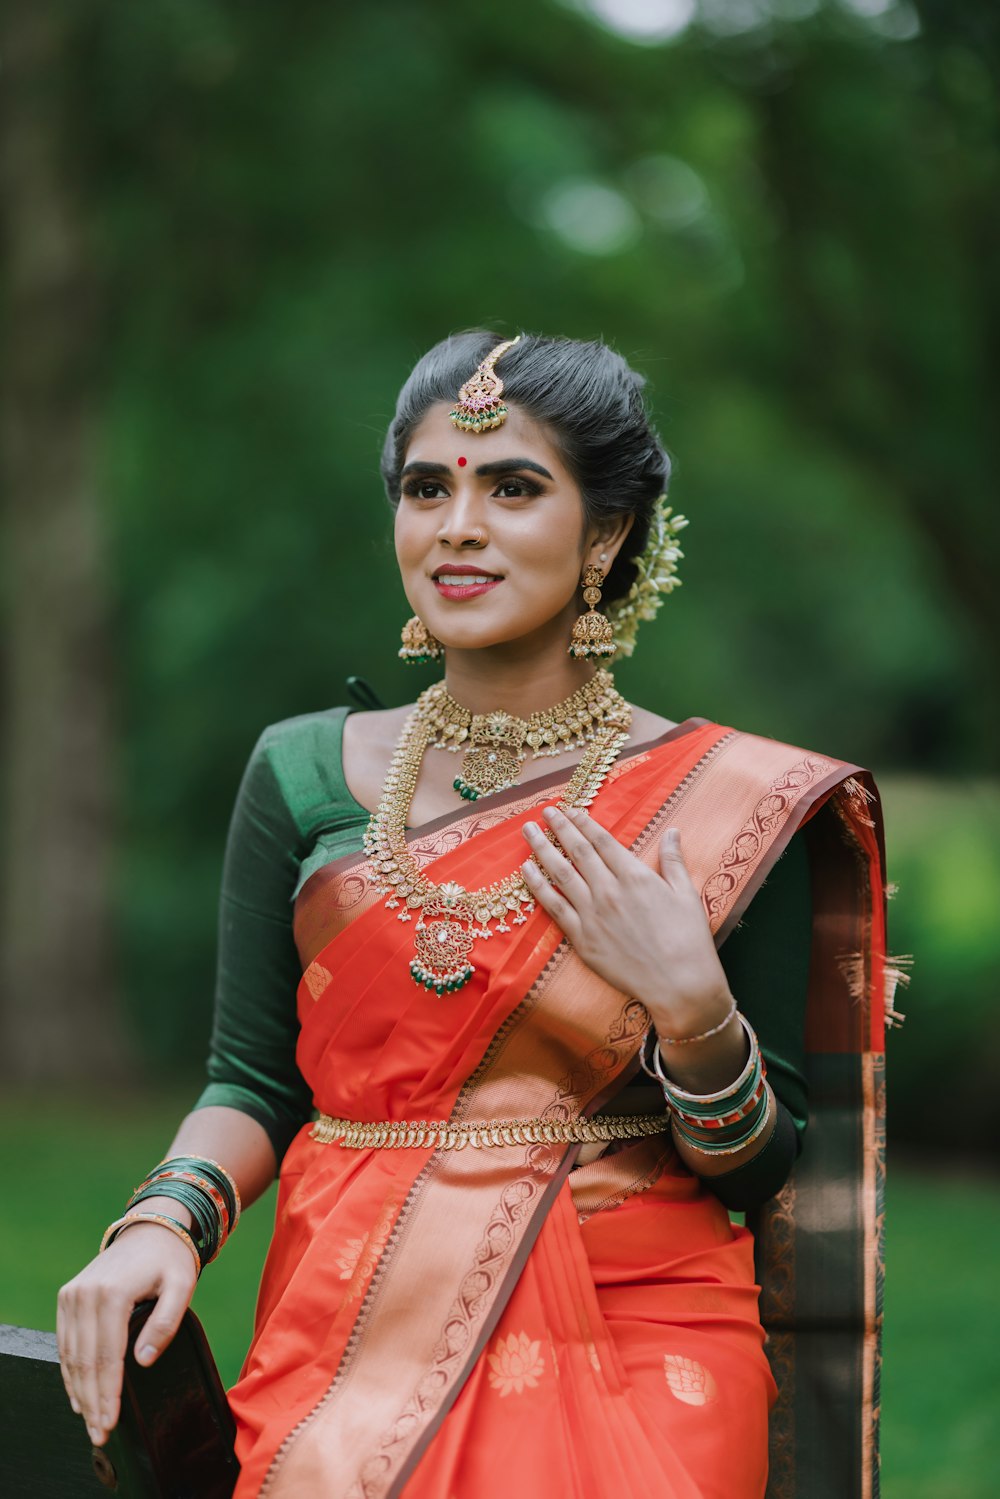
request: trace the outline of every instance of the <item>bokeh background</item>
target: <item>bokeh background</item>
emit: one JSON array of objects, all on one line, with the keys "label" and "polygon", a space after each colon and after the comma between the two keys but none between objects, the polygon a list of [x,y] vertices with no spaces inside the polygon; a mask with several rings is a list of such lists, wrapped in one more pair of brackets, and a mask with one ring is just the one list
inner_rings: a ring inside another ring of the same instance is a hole
[{"label": "bokeh background", "polygon": [[[412,697],[415,679],[394,659],[404,608],[376,460],[398,388],[418,354],[447,331],[471,325],[606,337],[643,372],[674,467],[672,503],[690,517],[683,582],[618,678],[627,694],[674,719],[698,713],[871,765],[883,788],[889,838],[893,951],[915,957],[906,1028],[889,1038],[891,1138],[883,1472],[888,1499],[976,1499],[1000,1491],[996,1277],[1000,923],[1000,589],[996,581],[1000,299],[1000,10],[979,0],[508,0],[490,7],[392,0],[373,5],[215,0],[7,0],[0,21],[2,276],[2,654],[0,876],[0,1115],[6,1211],[0,1224],[0,1320],[54,1327],[54,1290],[77,1269],[198,1090],[211,1010],[216,896],[227,821],[243,763],[264,723],[345,700],[345,677],[361,673],[388,704]],[[199,1306],[227,1378],[245,1349],[270,1208],[261,1206],[199,1290]]]}]

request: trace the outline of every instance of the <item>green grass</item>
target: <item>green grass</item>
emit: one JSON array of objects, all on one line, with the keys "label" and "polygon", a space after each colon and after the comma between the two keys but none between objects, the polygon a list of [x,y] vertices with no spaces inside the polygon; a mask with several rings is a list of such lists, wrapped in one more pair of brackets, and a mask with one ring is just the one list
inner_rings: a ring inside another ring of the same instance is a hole
[{"label": "green grass", "polygon": [[[995,1178],[921,1171],[908,1164],[891,1166],[889,1177],[885,1360],[883,1376],[883,1499],[993,1499],[1000,1491],[1000,1337],[1000,1291],[997,1286],[995,1245],[1000,1239],[1000,1185]],[[56,1289],[93,1254],[104,1227],[120,1210],[123,1194],[161,1154],[187,1100],[147,1094],[141,1099],[78,1102],[17,1099],[0,1103],[0,1158],[4,1209],[0,1221],[0,1321],[54,1329]],[[222,1257],[200,1282],[195,1302],[226,1383],[235,1379],[249,1338],[256,1284],[273,1217],[272,1193],[249,1213]]]}]

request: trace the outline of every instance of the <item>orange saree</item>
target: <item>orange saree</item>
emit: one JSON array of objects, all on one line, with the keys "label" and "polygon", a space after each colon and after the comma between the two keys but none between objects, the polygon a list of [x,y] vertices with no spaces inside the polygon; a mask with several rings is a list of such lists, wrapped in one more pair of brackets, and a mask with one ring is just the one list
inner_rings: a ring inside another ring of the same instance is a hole
[{"label": "orange saree", "polygon": [[[300,1131],[283,1163],[274,1239],[263,1276],[253,1343],[232,1397],[242,1471],[236,1498],[303,1499],[483,1499],[510,1492],[598,1499],[636,1492],[665,1499],[760,1499],[767,1481],[767,1413],[776,1396],[758,1311],[753,1239],[683,1165],[662,1133],[626,1144],[574,1170],[579,1145],[509,1143],[499,1126],[516,1119],[558,1120],[596,1112],[635,1072],[647,1018],[643,1008],[589,971],[540,909],[508,934],[477,944],[475,978],[460,992],[437,998],[411,980],[412,928],[384,906],[362,855],[343,858],[312,875],[297,900],[295,930],[304,970],[299,992],[299,1066],[322,1113],[349,1119],[494,1123],[494,1143],[456,1150],[436,1131],[417,1131],[405,1147],[345,1148]],[[835,795],[843,817],[867,817],[851,766],[693,719],[614,767],[591,811],[621,842],[651,863],[663,829],[676,825],[718,941],[731,929],[793,832]],[[419,830],[410,845],[436,878],[478,888],[508,873],[523,857],[522,823],[560,795],[563,780],[552,776]],[[870,995],[882,978],[869,962]]]}]

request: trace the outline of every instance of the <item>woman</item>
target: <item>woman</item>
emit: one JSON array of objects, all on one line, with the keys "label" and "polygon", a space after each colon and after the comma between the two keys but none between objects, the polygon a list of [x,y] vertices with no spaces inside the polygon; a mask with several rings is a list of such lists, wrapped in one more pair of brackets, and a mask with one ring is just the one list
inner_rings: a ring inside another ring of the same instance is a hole
[{"label": "woman", "polygon": [[[827,1164],[857,1177],[863,1190],[841,1187],[837,1231],[816,1236],[815,1214],[793,1215],[787,1191],[758,1242],[782,1396],[772,1421],[772,1492],[794,1493],[809,1465],[810,1402],[857,1397],[862,1414],[843,1423],[852,1472],[872,1475],[879,1291],[876,1060],[881,1048],[882,866],[873,795],[848,765],[691,718],[678,725],[621,699],[604,667],[673,584],[680,522],[663,504],[669,463],[643,409],[640,379],[604,345],[471,332],[442,342],[419,362],[403,389],[382,457],[403,585],[412,608],[401,655],[444,661],[444,679],[406,709],[312,714],[266,730],[247,768],[230,833],[220,923],[220,979],[209,1086],[92,1264],[60,1293],[59,1340],[68,1393],[98,1443],[116,1421],[127,1315],[137,1299],[157,1297],[137,1358],[150,1364],[175,1333],[202,1264],[216,1253],[239,1209],[282,1171],[275,1233],[261,1287],[254,1341],[231,1400],[239,1428],[240,1495],[426,1498],[539,1492],[592,1497],[638,1492],[677,1499],[763,1495],[775,1385],[763,1344],[751,1235],[726,1209],[757,1210],[784,1185],[806,1130],[806,1077],[837,1094],[836,1124],[821,1135]],[[816,1335],[800,1350],[790,1336],[811,1255],[837,1268],[869,1321],[828,1362]],[[862,1128],[842,1122],[861,1090]],[[813,1201],[804,1161],[794,1191]]]}]

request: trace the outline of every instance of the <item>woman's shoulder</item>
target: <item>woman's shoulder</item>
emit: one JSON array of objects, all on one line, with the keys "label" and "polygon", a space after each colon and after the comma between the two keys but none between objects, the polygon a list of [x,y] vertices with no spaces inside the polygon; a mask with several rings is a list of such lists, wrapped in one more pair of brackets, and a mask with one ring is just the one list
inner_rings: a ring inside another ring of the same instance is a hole
[{"label": "woman's shoulder", "polygon": [[270,723],[261,732],[254,748],[252,758],[274,759],[290,753],[294,754],[339,739],[342,733],[345,717],[353,711],[350,707],[341,705],[303,713]]},{"label": "woman's shoulder", "polygon": [[637,744],[648,743],[678,728],[678,722],[635,704],[630,704],[632,716],[630,728],[631,739]]}]

